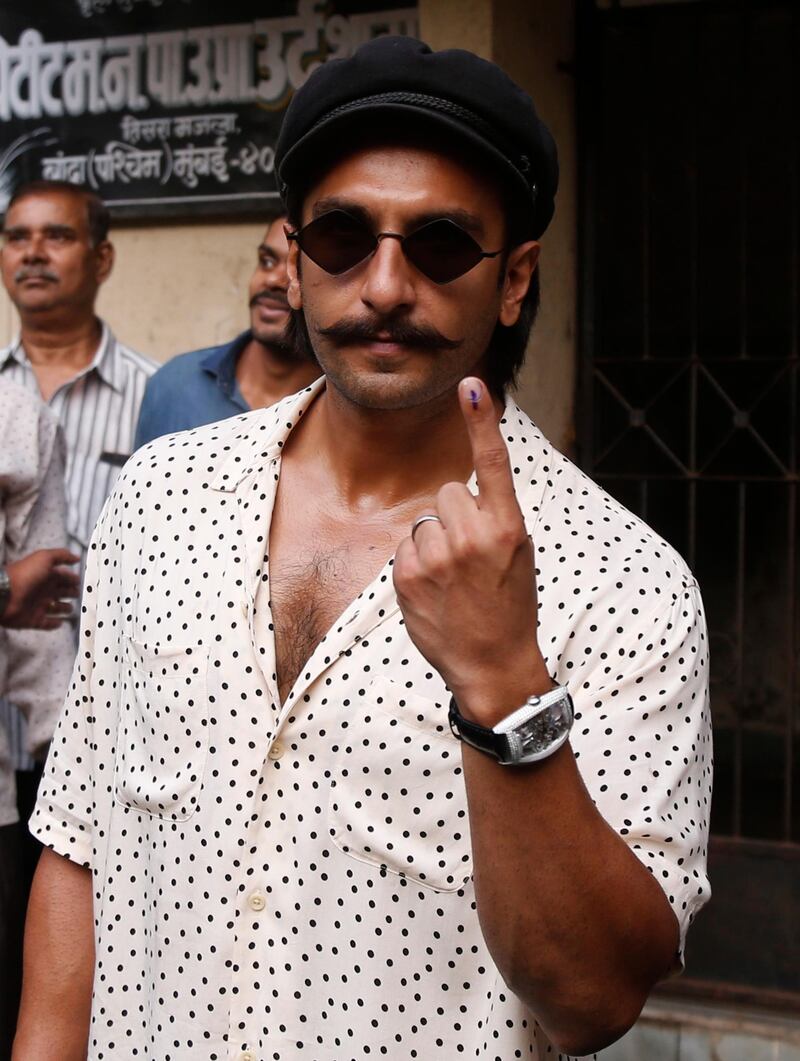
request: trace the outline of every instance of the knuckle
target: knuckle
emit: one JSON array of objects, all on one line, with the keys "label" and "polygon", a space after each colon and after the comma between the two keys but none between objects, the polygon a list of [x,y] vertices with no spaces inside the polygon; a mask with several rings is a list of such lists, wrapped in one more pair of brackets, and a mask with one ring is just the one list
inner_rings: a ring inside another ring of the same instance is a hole
[{"label": "knuckle", "polygon": [[496,545],[509,552],[515,552],[523,546],[527,545],[528,539],[524,529],[524,525],[520,526],[508,523],[503,523],[496,528],[495,537]]},{"label": "knuckle", "polygon": [[485,550],[484,544],[471,534],[461,534],[453,541],[453,554],[456,561],[461,564],[467,564],[479,560],[484,556]]},{"label": "knuckle", "polygon": [[449,554],[438,550],[425,557],[425,572],[430,579],[437,582],[442,581],[446,576],[451,567],[451,560]]},{"label": "knuckle", "polygon": [[481,452],[480,459],[480,463],[485,470],[492,471],[500,470],[508,465],[508,458],[507,451],[503,445],[492,445]]},{"label": "knuckle", "polygon": [[412,592],[410,580],[405,576],[396,573],[394,577],[394,584],[395,594],[398,601],[401,605],[408,600]]},{"label": "knuckle", "polygon": [[438,490],[437,501],[446,502],[462,497],[465,488],[464,484],[456,482],[447,482]]},{"label": "knuckle", "polygon": [[399,594],[409,583],[411,579],[411,566],[407,559],[398,555],[393,566],[392,576],[394,585]]}]

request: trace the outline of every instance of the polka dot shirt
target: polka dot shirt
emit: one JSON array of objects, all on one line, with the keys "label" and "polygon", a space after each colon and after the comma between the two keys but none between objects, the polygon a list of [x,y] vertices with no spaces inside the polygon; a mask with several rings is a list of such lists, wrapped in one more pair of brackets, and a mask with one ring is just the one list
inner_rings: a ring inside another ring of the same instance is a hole
[{"label": "polka dot shirt", "polygon": [[[485,946],[476,916],[468,820],[459,744],[449,732],[445,684],[409,642],[393,590],[391,562],[346,609],[311,656],[284,704],[278,698],[269,597],[268,533],[285,439],[324,384],[320,382],[275,406],[154,442],[130,459],[100,521],[90,551],[79,657],[32,821],[33,833],[60,854],[91,868],[94,876],[96,965],[89,1061],[125,1058],[178,1061],[343,1061],[379,1058],[451,1061],[458,1059],[557,1058],[532,1014],[506,988]],[[518,496],[536,547],[540,610],[539,639],[551,672],[573,692],[577,713],[572,742],[585,783],[604,816],[659,881],[683,932],[708,895],[705,862],[711,775],[706,638],[697,587],[678,555],[555,451],[520,410],[508,402],[503,420]]]}]

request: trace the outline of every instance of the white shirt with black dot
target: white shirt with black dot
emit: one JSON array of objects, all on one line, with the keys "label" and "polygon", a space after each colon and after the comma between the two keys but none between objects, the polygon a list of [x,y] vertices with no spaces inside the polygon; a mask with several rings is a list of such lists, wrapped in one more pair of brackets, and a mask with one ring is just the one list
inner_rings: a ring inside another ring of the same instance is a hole
[{"label": "white shirt with black dot", "polygon": [[[459,745],[449,732],[445,684],[409,642],[393,590],[390,559],[375,581],[348,606],[309,659],[284,705],[278,698],[269,599],[268,535],[283,442],[323,386],[322,381],[273,407],[155,441],[130,459],[99,523],[90,551],[78,661],[32,822],[33,833],[59,853],[92,868],[95,877],[96,969],[89,1060],[144,1058],[154,1061],[346,1061],[352,1059],[555,1058],[534,1017],[505,987],[483,941],[475,909],[468,821]],[[571,689],[578,712],[571,742],[584,780],[601,813],[661,884],[684,931],[709,894],[705,865],[711,778],[706,635],[697,585],[674,551],[552,449],[525,414],[509,401],[503,422],[520,504],[537,549],[541,645],[551,672]]]}]

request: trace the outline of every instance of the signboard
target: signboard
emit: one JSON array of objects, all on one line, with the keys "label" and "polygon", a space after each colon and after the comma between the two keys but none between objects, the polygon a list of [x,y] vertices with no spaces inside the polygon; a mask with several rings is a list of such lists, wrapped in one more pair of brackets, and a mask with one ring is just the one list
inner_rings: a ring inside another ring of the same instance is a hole
[{"label": "signboard", "polygon": [[[364,41],[384,33],[417,36],[417,8],[373,0],[174,0],[63,0],[48,5],[3,4],[0,23],[0,212],[18,183],[39,178],[66,180],[93,188],[118,216],[189,216],[252,211],[277,198],[273,148],[289,98],[321,61],[349,56]],[[33,26],[32,9],[47,12]]]}]

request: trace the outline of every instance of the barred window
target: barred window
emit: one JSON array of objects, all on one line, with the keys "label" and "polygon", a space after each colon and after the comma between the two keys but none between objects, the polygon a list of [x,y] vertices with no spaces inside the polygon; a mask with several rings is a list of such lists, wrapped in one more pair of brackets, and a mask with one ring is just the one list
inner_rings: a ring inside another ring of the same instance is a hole
[{"label": "barred window", "polygon": [[796,961],[800,946],[800,713],[798,702],[800,611],[798,551],[798,197],[800,14],[792,2],[623,4],[606,1],[579,5],[580,145],[582,161],[582,254],[580,463],[597,480],[680,549],[698,577],[705,598],[711,640],[715,767],[711,863],[713,899],[690,935],[686,979],[671,988],[800,1008]]}]

